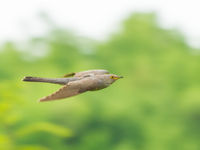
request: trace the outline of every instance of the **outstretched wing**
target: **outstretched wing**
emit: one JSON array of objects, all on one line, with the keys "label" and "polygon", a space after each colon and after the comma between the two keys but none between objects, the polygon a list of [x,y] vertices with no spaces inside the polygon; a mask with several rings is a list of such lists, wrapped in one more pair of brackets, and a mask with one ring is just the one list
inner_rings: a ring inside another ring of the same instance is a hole
[{"label": "outstretched wing", "polygon": [[52,94],[48,96],[44,97],[39,100],[40,102],[47,101],[55,100],[69,97],[77,95],[87,91],[90,90],[96,89],[97,85],[98,87],[98,81],[99,83],[98,79],[94,78],[83,78],[85,79],[70,82],[59,89],[59,90]]},{"label": "outstretched wing", "polygon": [[99,69],[97,70],[92,70],[84,71],[76,73],[75,73],[74,77],[81,77],[90,76],[99,75],[108,74],[109,72],[110,71]]},{"label": "outstretched wing", "polygon": [[65,85],[59,89],[59,90],[52,94],[48,96],[44,97],[39,100],[40,102],[54,100],[65,98],[80,94],[81,93],[80,91],[80,87],[81,85],[75,83],[74,85],[73,82],[69,82],[71,83]]},{"label": "outstretched wing", "polygon": [[99,75],[108,74],[109,72],[109,71],[101,69],[97,69],[95,70],[91,70],[83,71],[75,73],[74,72],[70,73],[64,75],[64,77],[81,77],[90,76]]}]

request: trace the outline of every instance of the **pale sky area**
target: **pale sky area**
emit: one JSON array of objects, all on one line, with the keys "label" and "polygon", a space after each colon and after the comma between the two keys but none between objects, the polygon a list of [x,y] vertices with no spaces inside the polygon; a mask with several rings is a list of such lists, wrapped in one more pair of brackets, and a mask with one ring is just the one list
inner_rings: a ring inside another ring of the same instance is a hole
[{"label": "pale sky area", "polygon": [[127,17],[131,12],[149,12],[153,11],[157,13],[160,23],[163,27],[170,28],[175,28],[181,31],[187,38],[190,44],[196,47],[200,47],[200,18],[200,0],[130,0],[15,0],[0,0],[0,42],[8,40],[23,40],[27,38],[27,37],[41,35],[45,33],[47,29],[46,25],[41,20],[38,16],[40,12],[44,12],[48,14],[55,22],[57,24],[73,31],[74,31],[80,35],[100,40],[106,38],[119,25],[120,21]]}]

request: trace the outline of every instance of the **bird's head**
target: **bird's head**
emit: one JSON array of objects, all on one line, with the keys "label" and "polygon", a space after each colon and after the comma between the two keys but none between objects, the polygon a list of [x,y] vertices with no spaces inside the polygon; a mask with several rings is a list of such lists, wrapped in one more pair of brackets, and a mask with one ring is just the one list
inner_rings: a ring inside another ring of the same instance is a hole
[{"label": "bird's head", "polygon": [[117,80],[121,78],[123,78],[123,76],[119,76],[114,74],[106,74],[105,76],[104,74],[104,78],[103,76],[105,83],[110,84],[111,84]]}]

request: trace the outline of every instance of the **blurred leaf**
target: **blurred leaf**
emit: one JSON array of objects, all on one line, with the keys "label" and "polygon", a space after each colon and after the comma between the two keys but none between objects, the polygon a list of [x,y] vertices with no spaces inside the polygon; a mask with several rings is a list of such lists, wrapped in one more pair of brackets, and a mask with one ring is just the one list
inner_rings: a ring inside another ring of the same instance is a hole
[{"label": "blurred leaf", "polygon": [[38,123],[34,123],[25,127],[22,128],[17,131],[16,134],[18,136],[26,136],[33,133],[38,132],[45,132],[53,134],[59,136],[64,137],[68,137],[72,136],[72,133],[70,129],[63,127],[61,127],[61,126],[50,123],[44,122],[40,122]]},{"label": "blurred leaf", "polygon": [[48,148],[42,146],[32,145],[24,145],[19,147],[18,146],[17,150],[48,150]]},{"label": "blurred leaf", "polygon": [[11,150],[13,147],[12,142],[7,135],[0,134],[0,149],[3,150]]}]

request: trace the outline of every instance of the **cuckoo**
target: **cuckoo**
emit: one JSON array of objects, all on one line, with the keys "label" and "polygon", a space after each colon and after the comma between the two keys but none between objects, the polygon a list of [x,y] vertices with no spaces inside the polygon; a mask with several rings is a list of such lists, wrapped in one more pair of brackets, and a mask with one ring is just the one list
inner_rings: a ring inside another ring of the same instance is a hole
[{"label": "cuckoo", "polygon": [[47,78],[33,77],[27,76],[23,78],[23,81],[34,82],[41,82],[58,84],[63,85],[59,90],[52,94],[44,97],[39,100],[41,102],[55,100],[57,100],[70,97],[73,96],[83,93],[87,91],[93,91],[100,90],[109,86],[117,80],[123,77],[114,74],[110,74],[107,70],[97,69],[99,70],[91,70],[74,73],[70,73],[63,76],[65,77],[59,78]]}]

